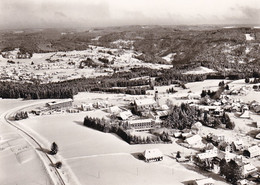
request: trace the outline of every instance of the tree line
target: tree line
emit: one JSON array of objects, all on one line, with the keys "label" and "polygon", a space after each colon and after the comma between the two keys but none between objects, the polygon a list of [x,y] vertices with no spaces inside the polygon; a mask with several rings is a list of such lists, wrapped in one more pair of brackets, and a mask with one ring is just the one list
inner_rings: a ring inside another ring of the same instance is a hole
[{"label": "tree line", "polygon": [[108,133],[108,132],[117,134],[117,135],[130,144],[142,144],[161,143],[171,143],[171,140],[169,134],[164,132],[161,134],[157,134],[152,136],[148,136],[144,137],[133,135],[129,132],[127,130],[127,126],[121,122],[116,123],[114,124],[110,124],[110,122],[104,119],[94,118],[86,116],[84,119],[83,125],[103,132]]},{"label": "tree line", "polygon": [[162,124],[164,127],[178,129],[182,130],[187,128],[187,130],[191,128],[193,124],[199,121],[200,122],[204,125],[209,127],[216,128],[220,126],[222,123],[228,129],[233,129],[234,127],[234,123],[230,120],[229,115],[225,113],[224,112],[222,116],[216,116],[211,113],[202,110],[188,104],[186,104],[182,103],[181,106],[174,106],[172,107],[168,116],[166,120]]}]

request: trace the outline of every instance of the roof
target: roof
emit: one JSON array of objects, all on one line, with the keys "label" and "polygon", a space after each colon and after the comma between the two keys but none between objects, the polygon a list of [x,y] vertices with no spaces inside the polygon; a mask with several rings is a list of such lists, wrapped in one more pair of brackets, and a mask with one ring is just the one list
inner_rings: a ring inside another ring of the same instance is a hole
[{"label": "roof", "polygon": [[218,150],[214,149],[210,150],[207,150],[206,152],[198,154],[196,155],[198,156],[200,160],[202,160],[210,158],[217,157],[218,155]]},{"label": "roof", "polygon": [[125,111],[121,112],[120,111],[119,116],[124,120],[125,120],[129,118],[131,115],[132,117],[132,114],[130,110]]},{"label": "roof", "polygon": [[129,120],[128,123],[130,124],[143,123],[152,122],[152,119],[139,119],[137,120]]},{"label": "roof", "polygon": [[246,174],[251,173],[257,171],[257,168],[253,165],[250,163],[245,165],[244,164],[243,170],[243,174]]},{"label": "roof", "polygon": [[113,106],[109,108],[109,111],[112,113],[118,113],[122,111],[118,106]]},{"label": "roof", "polygon": [[168,111],[157,111],[156,113],[159,117],[168,116]]},{"label": "roof", "polygon": [[248,185],[249,181],[245,179],[241,179],[243,180],[239,180],[238,183],[238,184],[243,185]]},{"label": "roof", "polygon": [[256,135],[256,139],[260,139],[260,133]]},{"label": "roof", "polygon": [[148,99],[143,99],[135,100],[135,104],[138,106],[150,105],[155,104],[156,104],[156,101],[154,99],[150,99],[146,98]]},{"label": "roof", "polygon": [[151,158],[162,157],[163,155],[161,151],[159,149],[155,148],[156,149],[149,149],[145,150],[143,154],[145,158],[149,158],[147,159]]},{"label": "roof", "polygon": [[245,110],[247,111],[243,111],[245,112],[241,115],[240,114],[240,118],[250,118],[250,114],[249,111]]},{"label": "roof", "polygon": [[191,145],[194,145],[196,143],[201,142],[201,138],[202,140],[201,136],[197,135],[194,135],[186,139],[186,142]]},{"label": "roof", "polygon": [[161,105],[161,108],[165,110],[168,110],[169,108],[169,106],[165,104]]},{"label": "roof", "polygon": [[191,128],[194,129],[194,128],[198,128],[202,127],[202,123],[200,122],[195,122],[197,123],[193,124]]},{"label": "roof", "polygon": [[47,103],[48,106],[56,105],[62,103],[71,102],[74,100],[70,99],[65,99],[67,100],[61,100],[57,102],[55,101]]},{"label": "roof", "polygon": [[199,185],[212,184],[216,183],[215,182],[212,178],[207,178],[203,179],[195,180],[196,184]]},{"label": "roof", "polygon": [[248,151],[251,153],[259,153],[260,155],[260,148],[256,145],[254,146],[252,146],[248,148]]}]

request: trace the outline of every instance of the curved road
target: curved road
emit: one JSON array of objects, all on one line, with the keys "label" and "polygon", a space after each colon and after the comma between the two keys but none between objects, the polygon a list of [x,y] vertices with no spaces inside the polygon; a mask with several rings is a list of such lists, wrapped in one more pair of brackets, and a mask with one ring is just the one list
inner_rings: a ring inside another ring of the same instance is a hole
[{"label": "curved road", "polygon": [[[36,104],[32,104],[30,105],[25,106],[18,108],[12,109],[2,114],[1,117],[4,118],[3,122],[12,126],[19,130],[22,134],[24,138],[34,149],[39,156],[43,163],[47,171],[53,182],[53,184],[58,185],[67,185],[67,184],[60,173],[58,169],[54,167],[55,165],[55,163],[46,152],[41,152],[44,151],[44,148],[42,144],[34,137],[29,133],[25,130],[20,127],[19,126],[8,119],[10,116],[11,115],[23,109],[31,106]],[[37,149],[38,147],[41,151],[37,151],[36,147]],[[37,104],[42,104],[42,102],[40,103],[38,102]]]}]

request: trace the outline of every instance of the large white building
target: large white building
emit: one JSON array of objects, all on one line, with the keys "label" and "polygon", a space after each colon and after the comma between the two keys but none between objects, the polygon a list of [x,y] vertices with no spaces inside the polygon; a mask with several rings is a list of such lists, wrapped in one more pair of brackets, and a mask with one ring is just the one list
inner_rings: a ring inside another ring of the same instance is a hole
[{"label": "large white building", "polygon": [[131,128],[136,130],[137,131],[146,131],[150,130],[154,128],[158,125],[158,127],[161,123],[160,121],[156,122],[158,121],[151,119],[140,119],[136,120],[131,120],[127,121],[127,125],[131,130]]},{"label": "large white building", "polygon": [[145,98],[147,99],[139,99],[134,101],[135,109],[137,111],[141,111],[150,110],[157,107],[157,103],[154,99],[150,98]]}]

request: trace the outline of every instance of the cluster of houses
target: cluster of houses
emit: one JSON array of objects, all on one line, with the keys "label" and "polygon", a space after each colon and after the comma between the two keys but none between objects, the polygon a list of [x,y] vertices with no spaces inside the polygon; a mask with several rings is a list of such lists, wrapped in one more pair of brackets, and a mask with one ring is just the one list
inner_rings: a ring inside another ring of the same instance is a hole
[{"label": "cluster of houses", "polygon": [[31,54],[27,53],[29,52],[21,53],[19,48],[16,48],[12,51],[2,52],[2,57],[9,59],[27,59],[31,58]]}]

